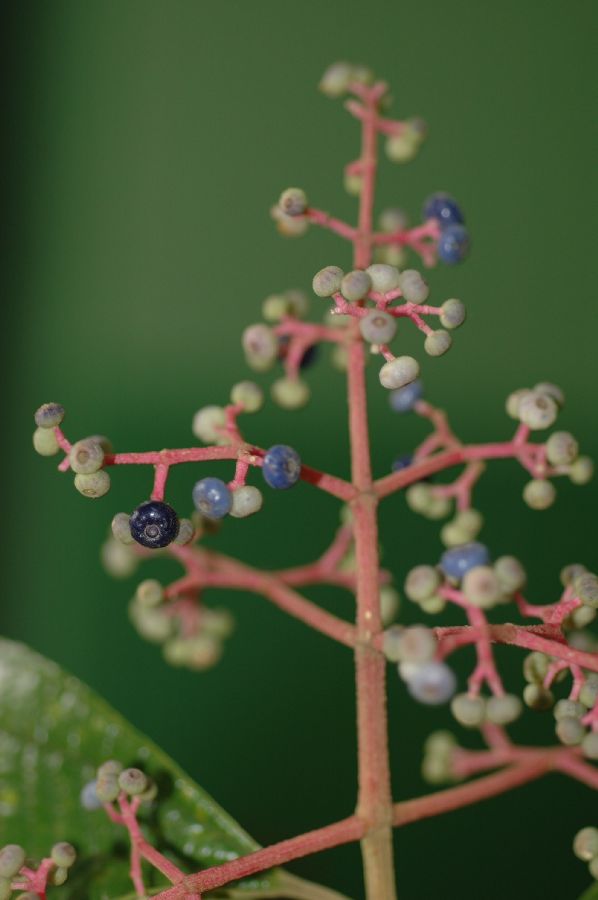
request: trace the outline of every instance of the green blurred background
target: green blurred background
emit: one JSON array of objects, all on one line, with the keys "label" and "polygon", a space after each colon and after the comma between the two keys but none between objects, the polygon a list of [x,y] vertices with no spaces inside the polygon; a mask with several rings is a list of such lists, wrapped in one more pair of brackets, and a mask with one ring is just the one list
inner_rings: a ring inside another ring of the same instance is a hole
[{"label": "green blurred background", "polygon": [[[220,665],[203,676],[172,669],[132,631],[125,609],[136,582],[114,583],[99,566],[98,551],[113,512],[134,507],[149,493],[150,472],[117,471],[109,497],[91,504],[30,449],[31,413],[44,400],[65,403],[70,437],[106,432],[121,450],[187,445],[192,412],[207,402],[225,403],[230,383],[248,375],[238,346],[241,328],[257,319],[264,295],[290,286],[308,287],[314,272],[327,263],[349,264],[347,247],[317,229],[295,242],[278,238],[268,216],[269,204],[287,184],[303,185],[316,205],[351,218],[356,202],[343,193],[340,167],[357,154],[357,128],[340,106],[314,91],[324,67],[339,57],[367,63],[392,83],[397,116],[424,115],[430,136],[416,163],[381,167],[382,205],[404,205],[417,221],[422,198],[444,188],[462,200],[475,243],[464,267],[436,269],[430,276],[434,299],[460,296],[471,314],[447,359],[423,361],[428,397],[450,409],[455,426],[466,440],[504,439],[512,430],[503,402],[510,390],[548,378],[562,385],[569,399],[560,424],[577,434],[585,451],[598,457],[596,318],[592,265],[596,255],[596,128],[592,34],[598,19],[595,2],[427,2],[190,2],[64,2],[3,4],[6,86],[3,340],[5,451],[2,630],[56,659],[91,685],[161,744],[263,844],[349,814],[355,787],[354,690],[350,655],[248,594],[212,598],[232,608],[239,624]],[[569,848],[575,830],[596,821],[596,801],[587,789],[554,776],[503,798],[404,830],[397,838],[399,882],[403,898],[574,898],[590,879]],[[598,487],[576,488],[561,481],[557,505],[545,513],[531,512],[520,499],[525,473],[509,462],[492,466],[475,501],[489,516],[484,536],[496,554],[516,551],[529,566],[532,599],[555,600],[560,566],[575,559],[596,566],[595,522]],[[265,512],[251,521],[227,521],[217,545],[265,567],[301,562],[322,551],[339,515],[336,503],[303,485],[290,495],[268,495]],[[315,401],[295,415],[268,408],[248,424],[254,441],[291,443],[315,466],[347,472],[343,378],[324,362],[308,373]],[[421,743],[431,729],[452,724],[447,712],[416,707],[390,677],[390,721],[396,797],[411,797],[425,788],[418,775]],[[411,565],[438,558],[438,529],[407,512],[401,497],[382,506],[384,558],[400,582]],[[390,415],[372,365],[371,417],[377,472],[424,434],[421,424]],[[303,861],[294,870],[362,897],[358,851],[352,846]],[[551,740],[551,720],[529,716],[513,730],[521,740]],[[183,513],[196,472],[174,472],[169,497]],[[521,690],[519,651],[500,651],[510,688]],[[322,590],[311,595],[343,615],[352,613],[346,596]],[[153,562],[144,571],[166,579],[166,564]],[[423,355],[418,339],[409,333],[403,347]],[[403,603],[402,621],[416,621],[418,612]],[[462,679],[472,662],[466,653],[458,663]]]}]

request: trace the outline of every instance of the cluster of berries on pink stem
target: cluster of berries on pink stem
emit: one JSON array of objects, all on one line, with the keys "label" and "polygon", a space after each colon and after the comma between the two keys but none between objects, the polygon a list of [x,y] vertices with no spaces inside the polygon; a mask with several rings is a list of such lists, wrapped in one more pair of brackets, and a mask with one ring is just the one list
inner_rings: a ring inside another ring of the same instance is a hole
[{"label": "cluster of berries on pink stem", "polygon": [[[171,664],[202,670],[216,663],[234,623],[227,610],[206,607],[201,596],[207,588],[249,589],[316,630],[355,650],[359,716],[360,801],[355,816],[322,830],[317,850],[348,840],[362,840],[368,896],[393,898],[394,880],[380,822],[371,817],[386,804],[385,822],[397,826],[479,800],[556,769],[598,789],[598,656],[598,641],[587,628],[598,611],[598,576],[577,562],[562,569],[560,596],[543,605],[527,599],[527,575],[522,563],[513,555],[495,557],[480,539],[484,516],[473,506],[474,489],[489,459],[516,459],[529,477],[522,489],[523,501],[535,511],[555,502],[554,478],[566,475],[575,485],[589,482],[594,468],[571,433],[558,429],[539,442],[532,437],[553,427],[565,404],[562,389],[547,381],[509,394],[506,414],[515,421],[514,432],[504,440],[467,445],[456,436],[445,413],[426,399],[418,360],[390,349],[400,338],[401,319],[410,321],[424,336],[424,352],[435,358],[450,350],[453,331],[466,321],[465,305],[455,297],[430,306],[427,280],[408,260],[412,253],[426,266],[461,263],[470,247],[460,204],[444,192],[434,193],[423,205],[423,221],[411,228],[402,209],[385,209],[374,228],[373,209],[378,137],[384,137],[390,160],[408,164],[422,146],[426,129],[421,119],[393,120],[386,116],[389,89],[366,69],[338,62],[326,72],[319,87],[330,97],[348,96],[345,106],[362,126],[362,155],[345,168],[345,186],[360,199],[359,222],[355,227],[312,206],[302,188],[284,189],[271,213],[282,235],[299,237],[311,224],[331,230],[354,246],[353,269],[328,265],[313,275],[312,293],[326,302],[323,319],[308,321],[309,295],[295,288],[266,297],[262,322],[247,326],[241,339],[247,363],[259,375],[282,366],[270,388],[271,399],[284,409],[296,409],[309,402],[308,368],[330,344],[332,364],[348,374],[353,474],[350,481],[308,466],[295,449],[282,441],[265,450],[247,439],[239,418],[259,412],[266,399],[264,389],[252,379],[234,385],[226,405],[204,405],[193,416],[192,431],[202,446],[151,452],[115,452],[107,438],[96,435],[71,443],[62,429],[63,407],[47,403],[35,413],[34,447],[43,455],[63,454],[58,469],[74,473],[75,488],[84,496],[98,499],[110,490],[109,468],[132,464],[153,468],[152,492],[130,513],[116,513],[102,559],[116,576],[129,576],[142,559],[159,551],[176,558],[185,572],[166,587],[153,578],[140,583],[130,607],[131,620],[141,635],[159,645]],[[262,488],[247,482],[254,469],[267,490],[288,490],[303,481],[342,500],[339,529],[317,560],[289,569],[263,571],[202,545],[202,536],[220,528],[226,517],[249,518],[263,507]],[[394,664],[411,697],[424,705],[448,704],[459,726],[480,731],[487,749],[466,750],[450,732],[433,732],[424,746],[423,774],[434,786],[498,770],[462,787],[458,785],[416,800],[393,803],[390,795],[385,721],[385,662]],[[403,592],[427,617],[456,606],[465,623],[441,628],[423,624],[406,627],[396,622],[400,599],[389,572],[379,566],[373,507],[401,490],[411,511],[443,522],[440,533],[444,551],[407,572]],[[430,423],[430,434],[414,449],[401,448],[387,473],[371,477],[363,374],[366,352],[381,359],[379,382],[388,392],[390,415],[416,415]],[[228,459],[234,467],[229,482],[208,474],[191,487],[192,515],[182,519],[164,499],[172,465],[207,463]],[[307,837],[302,836],[265,851],[251,864],[227,864],[189,878],[186,886],[201,891],[305,853]],[[120,767],[110,762],[100,771],[96,794],[115,822],[131,825],[143,791],[135,794]],[[525,709],[553,711],[558,744],[550,748],[514,744],[506,729]],[[303,595],[301,588],[318,583],[335,584],[356,595],[356,625],[329,613]],[[497,642],[525,649],[521,695],[506,691],[493,653]],[[467,684],[460,688],[448,661],[453,653],[470,644],[477,658]],[[576,851],[597,875],[598,831],[589,828],[576,841]],[[492,624],[488,612],[509,607],[536,624]],[[434,474],[456,468],[452,482],[436,483]],[[381,768],[375,788],[365,776],[373,764]],[[363,647],[378,660],[374,667],[362,662]],[[132,842],[147,859],[153,850]]]}]

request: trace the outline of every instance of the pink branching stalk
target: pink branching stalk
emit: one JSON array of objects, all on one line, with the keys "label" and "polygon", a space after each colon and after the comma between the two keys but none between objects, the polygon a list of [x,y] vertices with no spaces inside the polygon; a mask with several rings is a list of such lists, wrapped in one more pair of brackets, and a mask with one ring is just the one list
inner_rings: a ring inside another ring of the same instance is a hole
[{"label": "pink branching stalk", "polygon": [[[423,223],[409,228],[401,211],[386,210],[376,231],[373,212],[380,135],[385,138],[390,159],[407,162],[415,153],[425,133],[421,120],[394,121],[383,113],[387,84],[361,79],[360,71],[339,63],[325,74],[321,88],[330,95],[350,94],[345,106],[361,125],[361,154],[344,169],[348,189],[359,196],[358,224],[352,225],[311,206],[301,189],[285,190],[272,212],[282,234],[299,235],[311,224],[330,230],[352,245],[354,270],[347,274],[331,265],[314,277],[314,291],[332,304],[325,325],[302,321],[302,302],[295,291],[269,298],[264,314],[273,325],[251,325],[242,338],[248,362],[261,372],[280,359],[285,376],[273,385],[273,397],[287,409],[304,404],[309,392],[300,374],[310,353],[321,344],[330,344],[346,371],[351,455],[350,481],[308,466],[282,446],[282,459],[297,471],[272,469],[272,453],[247,438],[239,419],[260,406],[260,390],[252,382],[236,385],[227,407],[204,407],[194,419],[194,432],[208,446],[145,452],[118,452],[67,439],[60,426],[61,409],[52,403],[37,412],[36,448],[46,455],[63,450],[60,471],[75,470],[77,489],[93,498],[108,491],[107,468],[141,464],[153,468],[150,499],[164,508],[169,471],[173,465],[230,461],[229,483],[209,478],[197,483],[193,496],[200,515],[180,522],[161,546],[180,563],[185,573],[167,587],[145,580],[139,587],[130,612],[139,632],[160,643],[169,661],[199,669],[215,663],[231,623],[224,612],[204,607],[201,593],[210,587],[253,592],[318,632],[348,647],[354,653],[357,695],[358,790],[354,812],[348,818],[195,874],[183,873],[147,843],[136,820],[140,802],[121,793],[104,807],[114,823],[127,828],[131,846],[131,876],[138,896],[144,895],[142,859],[160,871],[173,885],[157,895],[164,900],[192,898],[277,865],[348,842],[360,841],[368,900],[393,900],[397,892],[391,839],[393,828],[484,800],[556,770],[597,789],[596,748],[586,740],[598,731],[598,654],[591,638],[579,632],[598,608],[598,578],[577,564],[563,573],[564,590],[557,601],[543,605],[528,602],[523,593],[525,578],[520,562],[508,556],[491,563],[486,548],[474,542],[483,522],[472,504],[473,491],[489,460],[515,459],[531,477],[523,497],[532,508],[543,509],[554,500],[553,477],[567,475],[578,484],[590,479],[591,465],[567,432],[556,432],[545,443],[532,440],[533,432],[552,425],[563,399],[559,389],[547,383],[510,395],[506,410],[519,423],[510,439],[467,445],[456,436],[446,415],[417,391],[418,362],[390,350],[397,324],[410,322],[423,334],[427,353],[439,357],[451,346],[449,331],[433,328],[428,321],[438,319],[445,330],[459,326],[465,315],[457,299],[430,306],[427,285],[418,272],[404,268],[404,251],[413,250],[425,265],[459,261],[466,252],[466,235],[456,203],[442,194],[430,199]],[[242,516],[258,511],[262,496],[249,482],[259,469],[271,488],[289,487],[299,479],[341,500],[347,507],[342,526],[317,561],[282,570],[264,571],[201,546],[202,535],[227,513]],[[462,647],[473,645],[477,659],[464,693],[454,696],[451,707],[459,723],[479,728],[487,748],[477,752],[460,748],[452,737],[430,736],[423,767],[433,783],[475,777],[473,781],[398,803],[391,796],[386,699],[387,662],[396,662],[411,694],[425,704],[447,701],[456,687],[445,661]],[[403,490],[412,509],[434,519],[456,514],[441,530],[447,550],[438,566],[419,566],[407,577],[406,594],[427,613],[456,606],[462,623],[440,628],[390,626],[380,603],[391,577],[379,566],[377,505]],[[432,426],[427,438],[390,474],[376,477],[372,474],[364,365],[369,350],[383,359],[379,378],[397,412],[412,411]],[[527,650],[525,701],[532,706],[551,705],[554,682],[570,678],[569,697],[555,706],[560,744],[548,747],[518,746],[504,728],[520,713],[521,702],[505,690],[494,655],[496,643]],[[134,516],[117,515],[112,531],[125,545],[109,545],[105,557],[112,568],[130,569],[135,558],[155,552],[130,543],[144,543],[134,524]],[[326,612],[300,592],[313,583],[340,586],[356,598],[355,618],[350,622]],[[508,603],[537,624],[490,623],[487,611]],[[454,480],[441,484],[429,481],[435,474],[456,469]]]}]

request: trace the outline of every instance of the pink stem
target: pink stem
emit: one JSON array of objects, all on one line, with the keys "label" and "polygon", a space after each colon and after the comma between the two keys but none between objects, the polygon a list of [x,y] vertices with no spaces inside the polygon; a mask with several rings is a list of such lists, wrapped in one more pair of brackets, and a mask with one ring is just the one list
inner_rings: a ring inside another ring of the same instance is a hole
[{"label": "pink stem", "polygon": [[330,216],[326,212],[313,208],[308,208],[304,216],[312,223],[328,229],[346,239],[353,241],[355,238],[355,229],[343,221]]},{"label": "pink stem", "polygon": [[151,498],[153,500],[163,501],[169,472],[169,466],[165,464],[158,464],[155,468],[154,485]]}]

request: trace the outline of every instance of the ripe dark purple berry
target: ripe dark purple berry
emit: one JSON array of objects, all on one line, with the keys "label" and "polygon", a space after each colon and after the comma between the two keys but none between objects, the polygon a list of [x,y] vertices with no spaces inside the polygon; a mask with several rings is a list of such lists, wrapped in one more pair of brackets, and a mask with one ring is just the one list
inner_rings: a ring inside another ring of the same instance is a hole
[{"label": "ripe dark purple berry", "polygon": [[130,518],[129,523],[131,534],[135,541],[145,547],[152,549],[162,548],[170,544],[177,536],[179,529],[179,519],[174,509],[165,502],[154,500],[150,500],[141,504],[135,509]]}]

